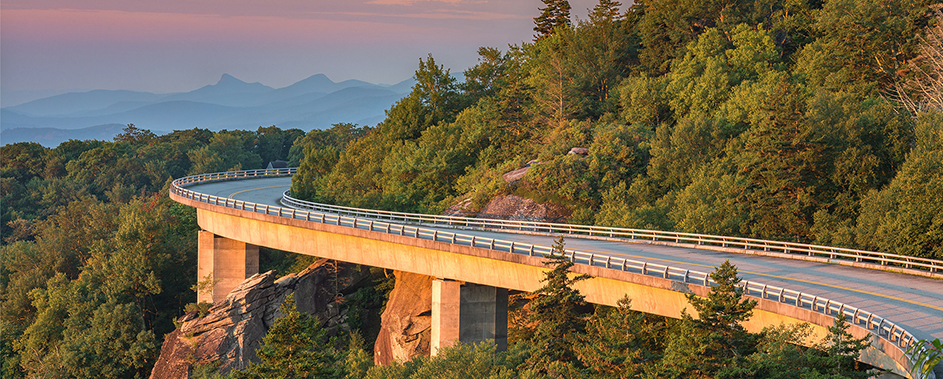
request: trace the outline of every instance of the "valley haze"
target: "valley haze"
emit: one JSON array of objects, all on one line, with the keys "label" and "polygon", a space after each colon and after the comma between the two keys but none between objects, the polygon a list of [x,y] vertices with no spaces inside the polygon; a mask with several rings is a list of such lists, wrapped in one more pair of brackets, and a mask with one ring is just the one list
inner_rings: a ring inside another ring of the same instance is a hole
[{"label": "valley haze", "polygon": [[73,92],[47,97],[0,109],[0,143],[36,142],[48,147],[53,147],[70,139],[84,140],[89,139],[110,140],[128,124],[160,134],[178,130],[201,128],[213,130],[250,130],[274,125],[284,129],[295,128],[307,131],[327,128],[336,123],[349,123],[372,126],[385,119],[385,111],[409,92],[416,81],[409,79],[393,85],[374,84],[359,80],[333,81],[323,74],[314,75],[285,87],[275,88],[256,82],[248,83],[224,73],[218,82],[189,92],[162,94],[123,90],[94,90],[83,92]]}]

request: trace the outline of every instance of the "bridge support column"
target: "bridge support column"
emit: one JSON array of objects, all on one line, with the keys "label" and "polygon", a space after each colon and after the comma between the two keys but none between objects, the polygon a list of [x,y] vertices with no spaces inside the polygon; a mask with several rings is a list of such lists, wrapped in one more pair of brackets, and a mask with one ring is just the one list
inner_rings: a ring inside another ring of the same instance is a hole
[{"label": "bridge support column", "polygon": [[198,282],[205,281],[208,277],[213,281],[212,287],[204,291],[198,291],[197,302],[208,302],[213,303],[226,298],[227,294],[247,278],[257,273],[259,269],[259,250],[258,246],[218,236],[208,231],[200,231],[198,245]]},{"label": "bridge support column", "polygon": [[431,353],[435,356],[439,349],[453,345],[457,341],[465,343],[478,343],[489,339],[494,340],[499,352],[507,349],[507,326],[508,290],[500,288],[441,279],[435,279],[432,284],[432,308]]}]

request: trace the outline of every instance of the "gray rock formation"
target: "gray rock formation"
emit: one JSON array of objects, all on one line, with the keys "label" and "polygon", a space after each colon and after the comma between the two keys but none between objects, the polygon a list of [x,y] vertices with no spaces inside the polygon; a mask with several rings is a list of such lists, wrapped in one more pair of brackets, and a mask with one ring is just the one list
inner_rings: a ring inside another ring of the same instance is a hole
[{"label": "gray rock formation", "polygon": [[567,154],[570,155],[588,155],[589,153],[589,149],[580,147],[574,147],[569,150]]},{"label": "gray rock formation", "polygon": [[532,200],[515,195],[504,195],[493,198],[479,213],[476,217],[487,218],[514,220],[548,222],[564,222],[569,215],[569,211],[563,206],[550,203],[538,203]]},{"label": "gray rock formation", "polygon": [[294,293],[297,309],[318,317],[326,329],[335,332],[346,329],[346,314],[340,306],[339,295],[369,276],[368,268],[356,265],[319,260],[300,273],[287,275],[277,279],[274,271],[254,275],[246,280],[229,294],[226,299],[213,305],[204,317],[199,317],[195,311],[180,317],[178,329],[165,336],[160,356],[151,374],[151,379],[167,379],[188,378],[196,365],[218,364],[220,373],[246,368],[247,362],[257,360],[255,352],[269,328],[280,315],[278,311],[287,294]]},{"label": "gray rock formation", "polygon": [[509,184],[515,184],[525,176],[531,167],[529,166],[508,172],[502,175],[504,181]]},{"label": "gray rock formation", "polygon": [[388,365],[395,361],[407,361],[419,356],[429,356],[431,352],[431,329],[432,283],[434,277],[397,271],[394,274],[396,281],[381,319],[381,328],[375,344],[374,355],[375,363],[379,365]]}]

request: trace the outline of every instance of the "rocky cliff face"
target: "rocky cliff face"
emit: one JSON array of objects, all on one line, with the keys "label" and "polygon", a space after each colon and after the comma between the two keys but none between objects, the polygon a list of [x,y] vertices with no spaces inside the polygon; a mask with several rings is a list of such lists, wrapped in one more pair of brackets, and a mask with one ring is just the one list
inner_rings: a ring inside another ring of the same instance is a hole
[{"label": "rocky cliff face", "polygon": [[151,379],[167,379],[188,378],[196,365],[218,364],[220,373],[245,368],[249,361],[256,360],[255,352],[269,328],[280,315],[278,311],[285,297],[294,292],[298,311],[316,315],[326,329],[336,331],[346,329],[346,314],[342,311],[338,296],[369,276],[368,268],[356,265],[319,260],[300,273],[287,275],[277,279],[274,271],[255,275],[246,280],[229,294],[225,300],[215,303],[204,317],[199,317],[194,311],[178,319],[180,326],[165,337],[160,356],[151,374]]},{"label": "rocky cliff face", "polygon": [[398,271],[394,273],[396,281],[381,319],[381,329],[376,341],[374,352],[375,363],[379,365],[388,365],[395,361],[407,361],[419,356],[429,356],[431,351],[431,329],[432,283],[434,277]]}]

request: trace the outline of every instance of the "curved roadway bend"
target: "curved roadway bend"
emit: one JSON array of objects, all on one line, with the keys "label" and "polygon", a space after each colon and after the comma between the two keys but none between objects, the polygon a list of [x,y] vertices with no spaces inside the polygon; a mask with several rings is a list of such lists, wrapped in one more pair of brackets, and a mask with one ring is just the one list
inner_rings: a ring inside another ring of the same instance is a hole
[{"label": "curved roadway bend", "polygon": [[[943,281],[935,279],[833,264],[728,253],[714,251],[633,243],[583,239],[574,237],[565,240],[567,248],[587,252],[601,252],[636,260],[707,272],[727,260],[736,265],[744,279],[821,296],[872,312],[900,325],[921,339],[943,338]],[[189,189],[205,194],[268,205],[280,206],[281,194],[290,187],[291,177],[257,179],[220,182],[190,186]],[[462,234],[552,246],[554,237],[471,230],[461,230]],[[427,229],[455,230],[422,225]]]}]

